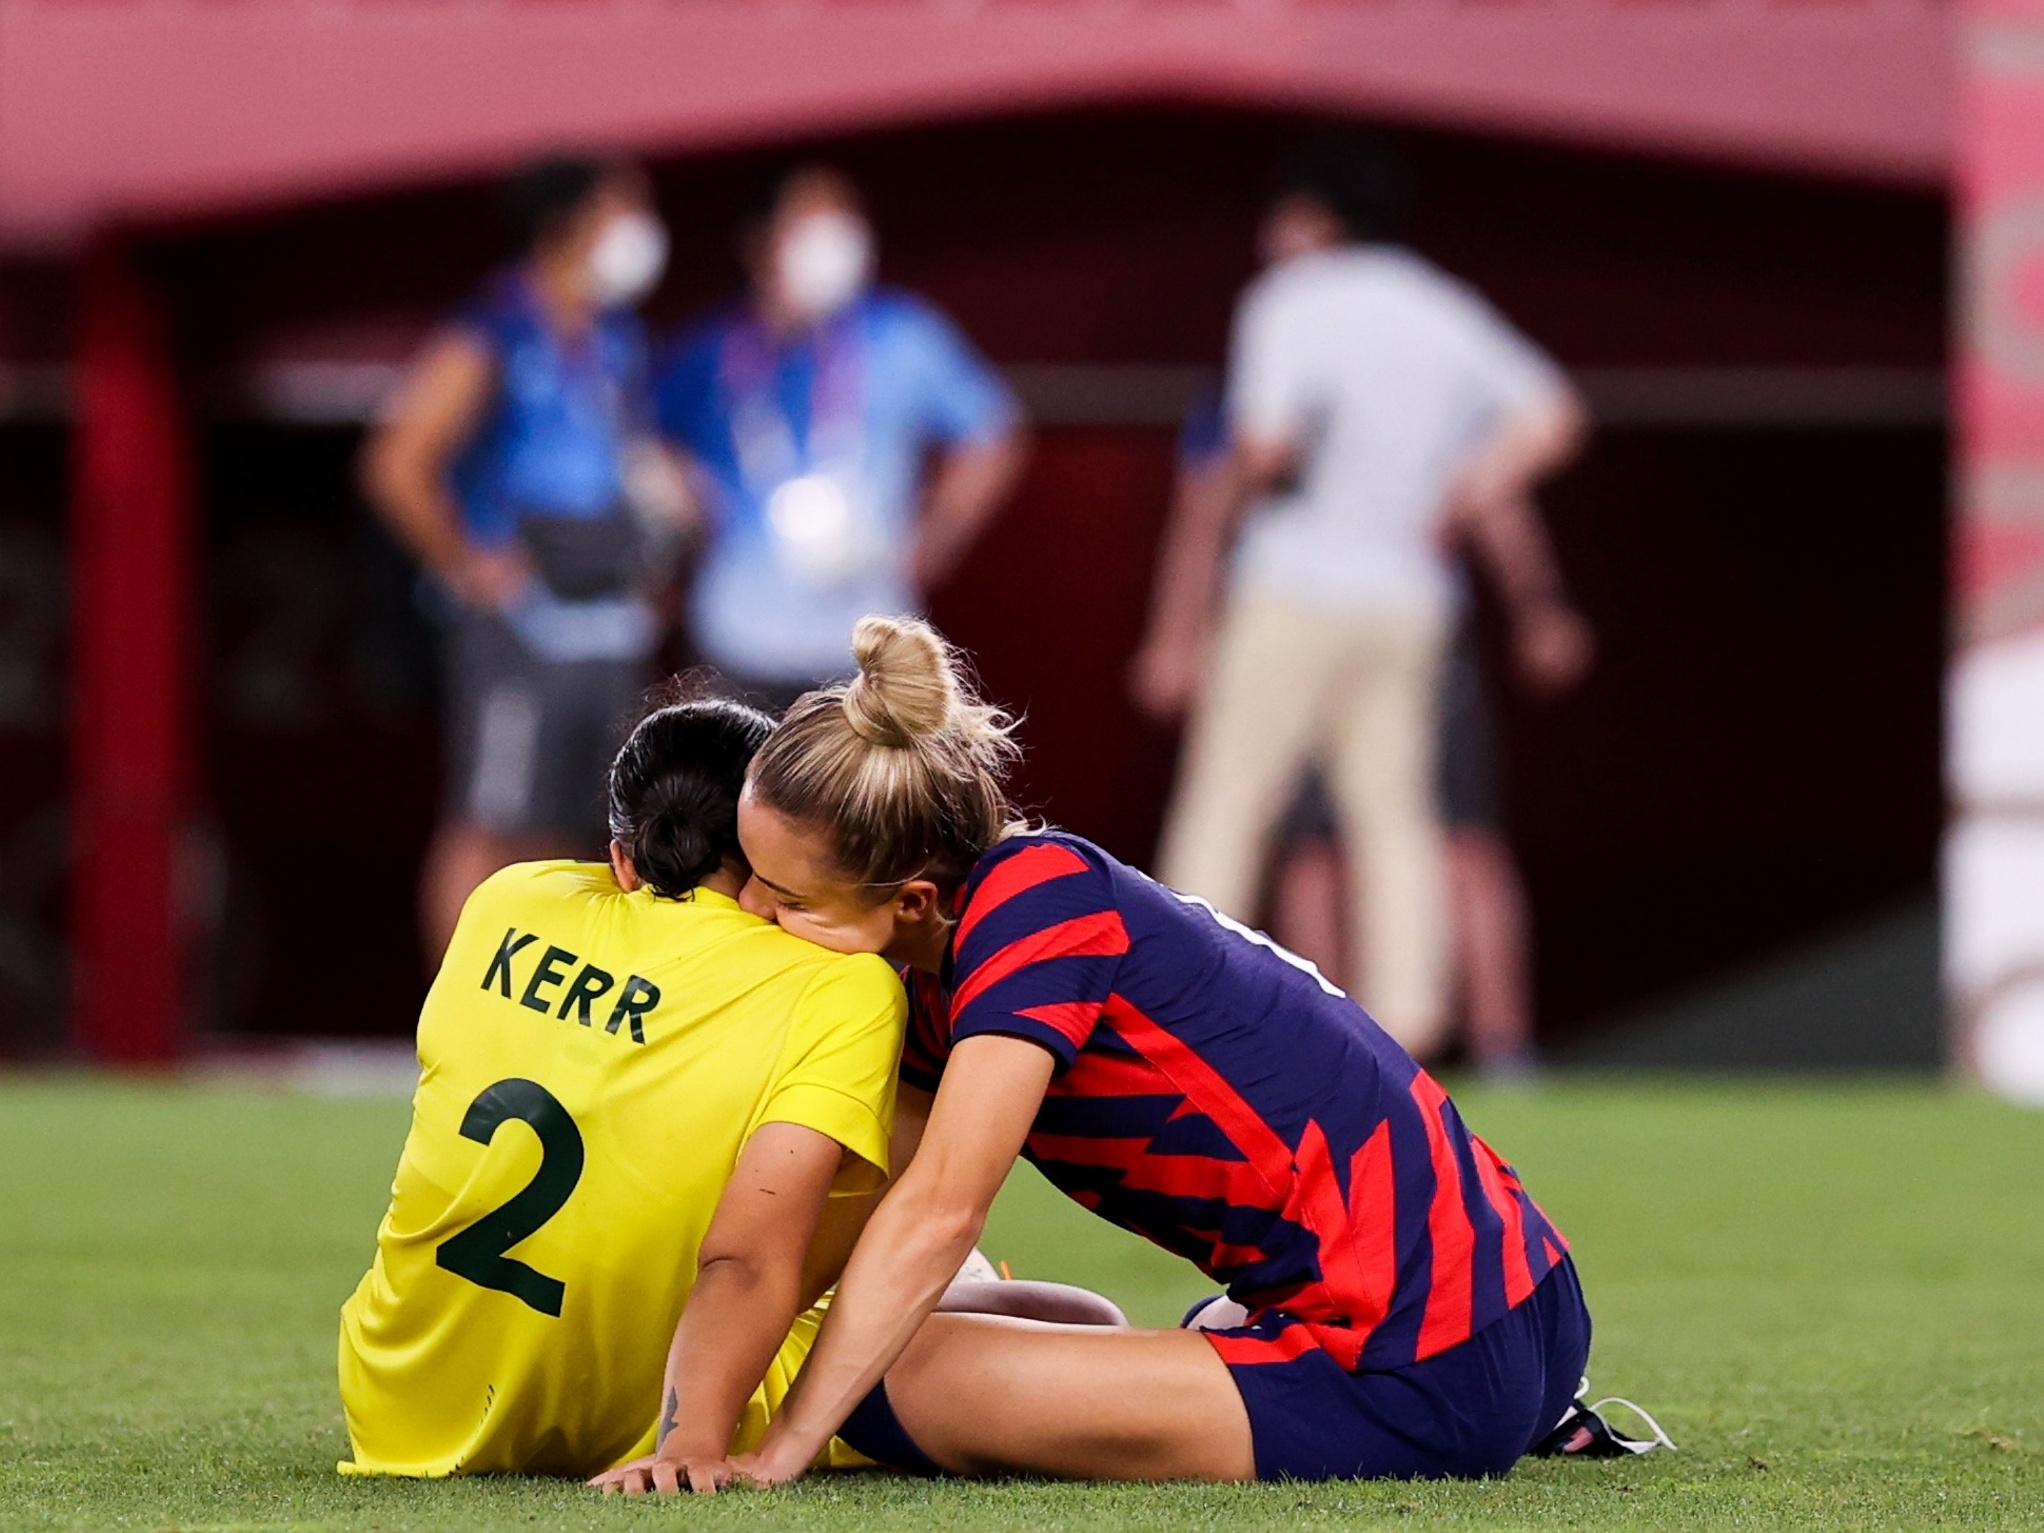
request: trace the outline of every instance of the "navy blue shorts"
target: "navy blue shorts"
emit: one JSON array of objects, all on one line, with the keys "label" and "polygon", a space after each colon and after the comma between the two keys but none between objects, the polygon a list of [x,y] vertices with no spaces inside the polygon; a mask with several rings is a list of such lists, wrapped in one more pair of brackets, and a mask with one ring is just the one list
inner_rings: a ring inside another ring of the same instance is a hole
[{"label": "navy blue shorts", "polygon": [[[1559,1422],[1575,1396],[1588,1361],[1591,1323],[1573,1264],[1565,1257],[1521,1304],[1468,1340],[1419,1363],[1396,1370],[1350,1374],[1315,1343],[1296,1356],[1270,1361],[1227,1363],[1249,1413],[1258,1479],[1471,1478],[1505,1473]],[[945,1474],[908,1435],[894,1415],[883,1381],[855,1409],[837,1435],[867,1458],[906,1473],[930,1477]],[[1204,1332],[1210,1338],[1272,1339],[1297,1324],[1275,1314],[1258,1325]]]},{"label": "navy blue shorts", "polygon": [[927,1456],[902,1427],[892,1408],[883,1379],[863,1398],[837,1432],[837,1437],[855,1451],[878,1464],[906,1474],[932,1478],[945,1475],[946,1471]]},{"label": "navy blue shorts", "polygon": [[[1419,1363],[1387,1371],[1350,1373],[1315,1343],[1296,1355],[1265,1361],[1227,1361],[1250,1417],[1258,1479],[1470,1478],[1503,1474],[1557,1424],[1575,1396],[1587,1362],[1592,1331],[1573,1263],[1564,1258],[1517,1307],[1467,1340]],[[1229,1337],[1271,1340],[1298,1324],[1277,1313],[1256,1325],[1204,1333],[1216,1341]]]}]

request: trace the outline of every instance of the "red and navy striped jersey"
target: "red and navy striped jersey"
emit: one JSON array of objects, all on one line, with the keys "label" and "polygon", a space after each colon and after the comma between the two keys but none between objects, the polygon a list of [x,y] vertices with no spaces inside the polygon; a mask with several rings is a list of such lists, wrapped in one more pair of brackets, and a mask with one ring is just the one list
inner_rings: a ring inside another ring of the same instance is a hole
[{"label": "red and navy striped jersey", "polygon": [[1007,839],[984,855],[966,884],[942,975],[915,977],[903,1079],[934,1091],[953,1043],[976,1034],[1008,1034],[1038,1043],[1055,1055],[1058,1069],[1026,1142],[1025,1155],[1075,1201],[1195,1263],[1252,1310],[1276,1309],[1301,1321],[1279,1337],[1294,1352],[1318,1342],[1348,1369],[1398,1367],[1454,1346],[1526,1298],[1566,1247],[1510,1168],[1467,1128],[1439,1086],[1356,1004],[1298,957],[1073,836],[1046,832]]}]

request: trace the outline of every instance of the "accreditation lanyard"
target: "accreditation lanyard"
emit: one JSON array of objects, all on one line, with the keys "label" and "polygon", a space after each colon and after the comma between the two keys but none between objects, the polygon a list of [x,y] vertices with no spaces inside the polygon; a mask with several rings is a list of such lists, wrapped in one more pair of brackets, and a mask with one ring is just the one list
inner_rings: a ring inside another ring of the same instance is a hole
[{"label": "accreditation lanyard", "polygon": [[749,317],[727,330],[719,361],[720,392],[729,403],[731,431],[740,479],[753,505],[764,507],[780,486],[816,471],[849,476],[863,460],[866,436],[859,377],[859,335],[855,308],[822,323],[806,341],[815,355],[806,430],[799,429],[784,405],[778,377],[782,358],[765,326]]},{"label": "accreditation lanyard", "polygon": [[633,406],[642,380],[639,363],[629,342],[619,332],[614,311],[599,312],[581,334],[565,335],[554,329],[528,277],[521,273],[517,279],[517,300],[549,372],[549,386],[565,412],[586,429],[602,434],[620,445],[645,425]]},{"label": "accreditation lanyard", "polygon": [[755,322],[739,324],[728,333],[720,360],[720,381],[730,409],[730,426],[741,484],[758,518],[776,567],[799,587],[815,592],[847,589],[882,569],[890,558],[890,541],[864,482],[865,424],[859,386],[859,332],[855,311],[826,321],[809,340],[814,359],[807,430],[799,432],[784,405],[778,384],[779,358],[764,327]]}]

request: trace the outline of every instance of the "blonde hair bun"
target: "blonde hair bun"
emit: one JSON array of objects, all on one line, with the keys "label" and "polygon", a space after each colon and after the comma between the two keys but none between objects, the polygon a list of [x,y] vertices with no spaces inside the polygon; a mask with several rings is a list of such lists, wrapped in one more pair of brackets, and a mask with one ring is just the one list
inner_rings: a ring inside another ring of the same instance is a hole
[{"label": "blonde hair bun", "polygon": [[926,622],[912,618],[866,616],[855,626],[852,648],[859,674],[848,684],[843,701],[845,716],[854,733],[869,744],[889,748],[906,748],[923,739],[940,736],[954,723],[960,700],[956,660],[948,643]]},{"label": "blonde hair bun", "polygon": [[927,623],[916,618],[867,616],[855,628],[852,648],[860,670],[851,681],[811,691],[795,702],[753,759],[748,784],[761,800],[786,815],[828,828],[835,864],[855,883],[879,889],[916,878],[963,879],[986,848],[1018,826],[1003,783],[1019,753],[1010,716],[979,698],[964,657]]}]

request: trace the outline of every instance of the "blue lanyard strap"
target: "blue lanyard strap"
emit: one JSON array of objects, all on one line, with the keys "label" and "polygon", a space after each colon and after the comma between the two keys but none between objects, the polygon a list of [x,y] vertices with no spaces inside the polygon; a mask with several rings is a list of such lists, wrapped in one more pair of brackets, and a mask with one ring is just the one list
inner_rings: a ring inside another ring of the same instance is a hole
[{"label": "blue lanyard strap", "polygon": [[784,405],[779,374],[795,347],[779,348],[765,326],[750,315],[734,323],[727,331],[719,355],[719,390],[729,402],[731,434],[740,478],[756,498],[764,499],[777,486],[800,476],[821,461],[852,463],[864,456],[865,426],[860,387],[860,340],[856,312],[836,316],[794,344],[813,350],[814,368],[806,429],[799,429]]}]

